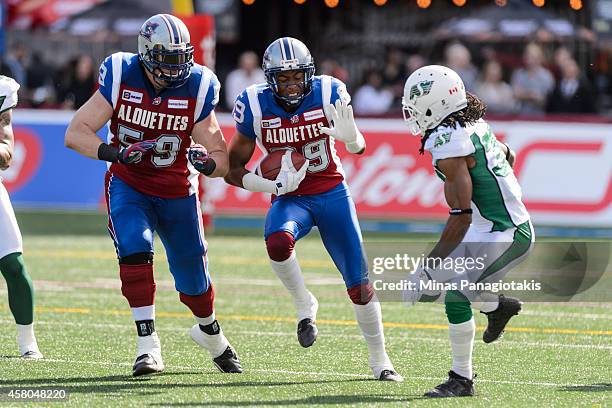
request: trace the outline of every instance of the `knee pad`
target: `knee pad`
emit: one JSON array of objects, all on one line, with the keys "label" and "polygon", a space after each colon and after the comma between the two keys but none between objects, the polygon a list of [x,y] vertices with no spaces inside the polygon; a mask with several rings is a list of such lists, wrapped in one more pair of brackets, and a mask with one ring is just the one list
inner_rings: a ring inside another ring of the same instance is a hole
[{"label": "knee pad", "polygon": [[150,306],[154,304],[154,300],[156,288],[153,273],[153,268],[152,264],[131,265],[124,264],[120,264],[120,276],[122,284],[121,290],[123,295],[128,301],[130,307],[137,307]]},{"label": "knee pad", "polygon": [[15,253],[9,254],[0,259],[0,270],[2,274],[8,282],[19,281],[30,281],[30,278],[26,271],[22,255],[19,251]]},{"label": "knee pad", "polygon": [[447,291],[445,298],[445,310],[449,323],[454,324],[458,324],[463,323],[471,319],[473,315],[470,303],[464,295],[457,291]]},{"label": "knee pad", "polygon": [[180,301],[188,307],[196,317],[204,318],[209,316],[213,313],[214,309],[214,290],[212,284],[210,284],[207,291],[201,294],[193,296],[189,295],[179,292],[179,297]]},{"label": "knee pad", "polygon": [[126,256],[119,259],[119,264],[132,265],[153,264],[153,253],[147,252],[143,252],[141,253],[137,253]]},{"label": "knee pad", "polygon": [[369,303],[372,298],[374,294],[372,287],[369,282],[364,284],[359,284],[347,289],[348,294],[351,300],[354,304],[361,305],[365,305]]},{"label": "knee pad", "polygon": [[267,251],[269,256],[273,261],[280,262],[287,260],[291,255],[293,251],[295,244],[295,239],[292,234],[285,231],[279,231],[273,233],[268,237],[266,241],[266,245]]}]

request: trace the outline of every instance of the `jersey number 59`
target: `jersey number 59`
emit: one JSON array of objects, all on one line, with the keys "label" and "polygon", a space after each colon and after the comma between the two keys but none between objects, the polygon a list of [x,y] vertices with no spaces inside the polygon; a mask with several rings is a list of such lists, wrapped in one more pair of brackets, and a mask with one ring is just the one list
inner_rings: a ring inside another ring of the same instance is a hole
[{"label": "jersey number 59", "polygon": [[[176,160],[180,148],[181,140],[179,136],[175,134],[165,134],[157,137],[157,145],[151,158],[152,163],[157,167],[170,167]],[[144,136],[143,132],[129,128],[123,125],[119,125],[118,130],[118,138],[123,145],[127,146],[137,142],[142,141]]]}]

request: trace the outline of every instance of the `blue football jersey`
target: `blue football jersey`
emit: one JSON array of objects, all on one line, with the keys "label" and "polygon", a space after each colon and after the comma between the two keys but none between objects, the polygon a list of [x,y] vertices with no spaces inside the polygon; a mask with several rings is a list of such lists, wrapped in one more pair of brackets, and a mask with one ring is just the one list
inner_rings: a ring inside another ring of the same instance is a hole
[{"label": "blue football jersey", "polygon": [[233,114],[237,130],[242,134],[256,141],[259,147],[265,154],[278,149],[292,149],[300,153],[310,161],[306,176],[297,190],[290,195],[317,194],[330,190],[344,180],[344,173],[334,145],[336,140],[319,131],[322,126],[329,127],[329,121],[326,117],[323,107],[328,104],[333,104],[339,99],[350,104],[350,97],[343,82],[333,77],[323,75],[313,77],[311,89],[296,111],[289,113],[284,110],[275,98],[273,93],[266,83],[250,86],[239,95],[235,102]]},{"label": "blue football jersey", "polygon": [[178,88],[162,90],[158,95],[147,77],[136,54],[119,52],[107,57],[101,65],[99,73],[99,91],[113,108],[113,115],[110,122],[108,137],[108,143],[120,147],[144,140],[157,140],[157,147],[142,163],[126,165],[117,162],[110,165],[109,171],[135,189],[145,194],[167,198],[175,198],[188,196],[197,192],[197,181],[199,173],[188,163],[186,152],[192,143],[191,134],[194,125],[208,117],[218,103],[220,84],[214,73],[206,67],[196,64],[191,68],[191,73],[186,83]]}]

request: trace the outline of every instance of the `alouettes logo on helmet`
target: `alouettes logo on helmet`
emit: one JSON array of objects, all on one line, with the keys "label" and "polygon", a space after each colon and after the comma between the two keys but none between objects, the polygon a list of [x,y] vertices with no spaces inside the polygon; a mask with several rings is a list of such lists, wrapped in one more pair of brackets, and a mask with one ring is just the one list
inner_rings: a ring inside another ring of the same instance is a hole
[{"label": "alouettes logo on helmet", "polygon": [[141,31],[140,34],[141,35],[151,41],[151,37],[154,32],[159,25],[158,23],[147,21],[145,25]]}]

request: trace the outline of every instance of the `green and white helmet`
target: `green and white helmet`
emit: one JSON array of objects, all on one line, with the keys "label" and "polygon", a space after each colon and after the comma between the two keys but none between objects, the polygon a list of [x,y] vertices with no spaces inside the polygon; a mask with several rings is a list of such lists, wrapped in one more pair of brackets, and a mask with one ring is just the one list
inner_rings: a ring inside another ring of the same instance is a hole
[{"label": "green and white helmet", "polygon": [[185,24],[178,18],[168,14],[157,14],[146,20],[140,30],[138,38],[138,52],[140,60],[147,71],[153,74],[156,81],[165,87],[175,88],[185,83],[190,74],[193,63],[193,47],[190,43],[190,34]]},{"label": "green and white helmet", "polygon": [[418,69],[412,73],[406,81],[402,101],[402,105],[404,118],[411,132],[416,135],[420,133],[424,135],[427,130],[435,128],[449,115],[462,109],[468,105],[464,83],[457,73],[448,67],[437,65],[429,65]]}]

